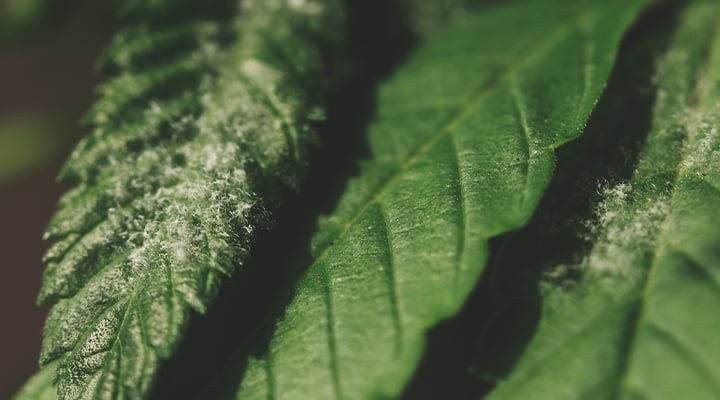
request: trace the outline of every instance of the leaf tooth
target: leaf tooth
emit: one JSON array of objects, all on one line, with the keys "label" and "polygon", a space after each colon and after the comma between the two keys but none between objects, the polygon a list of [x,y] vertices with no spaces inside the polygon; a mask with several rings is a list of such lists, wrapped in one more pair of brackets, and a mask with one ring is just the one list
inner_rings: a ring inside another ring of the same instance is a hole
[{"label": "leaf tooth", "polygon": [[66,238],[74,234],[82,234],[88,231],[101,220],[104,218],[107,209],[113,206],[112,200],[109,192],[110,186],[110,182],[105,182],[90,189],[83,186],[78,186],[72,189],[62,196],[59,209],[49,223],[44,236],[45,240]]},{"label": "leaf tooth", "polygon": [[220,28],[217,23],[207,20],[190,21],[168,29],[159,31],[151,29],[144,24],[123,30],[114,37],[110,45],[98,62],[98,68],[104,71],[124,70],[137,71],[157,63],[159,58],[170,59],[177,57],[192,50],[204,42],[212,40],[219,32]]},{"label": "leaf tooth", "polygon": [[[41,354],[41,364],[45,364],[60,357],[76,348],[79,342],[92,333],[96,324],[118,312],[117,309],[125,307],[122,299],[129,290],[129,284],[134,283],[137,277],[122,264],[108,264],[92,277],[88,285],[84,286],[78,294],[72,298],[60,300],[51,310],[46,323],[44,339]],[[95,310],[89,314],[87,310]]]},{"label": "leaf tooth", "polygon": [[88,182],[102,180],[103,176],[111,174],[118,165],[132,164],[140,152],[151,149],[163,144],[172,143],[178,145],[193,138],[195,134],[191,121],[197,107],[197,100],[188,94],[165,101],[152,102],[138,117],[124,123],[111,134],[107,128],[96,128],[91,135],[82,140],[73,152],[60,174],[60,179],[66,179],[73,178],[80,181]]},{"label": "leaf tooth", "polygon": [[83,235],[77,233],[68,234],[68,235],[60,241],[54,243],[46,252],[43,256],[42,261],[45,263],[56,262],[60,260],[73,246]]},{"label": "leaf tooth", "polygon": [[54,335],[59,327],[59,322],[63,320],[57,316],[67,313],[69,306],[69,301],[60,301],[51,308],[44,326],[44,332],[41,350],[39,360],[40,367],[45,367],[52,362],[56,360],[65,353],[66,350],[60,350],[60,346],[59,344],[62,340],[59,335],[52,338],[49,337],[50,333]]},{"label": "leaf tooth", "polygon": [[102,180],[96,185],[90,188],[82,185],[70,190],[60,201],[61,207],[50,223],[45,235],[46,239],[62,238],[73,233],[79,233],[86,232],[108,217],[108,213],[114,210],[121,210],[132,205],[135,215],[147,217],[151,217],[159,205],[150,199],[142,200],[149,196],[158,201],[156,194],[161,188],[170,187],[177,184],[179,180],[178,166],[167,165],[176,153],[171,153],[171,149],[162,147],[157,149],[149,149],[142,152],[137,158],[132,169],[125,167],[120,167],[125,173]]},{"label": "leaf tooth", "polygon": [[87,118],[98,127],[110,127],[124,120],[127,114],[122,112],[134,108],[144,109],[148,102],[170,97],[182,93],[189,88],[197,86],[206,73],[208,65],[211,61],[205,56],[199,53],[193,57],[185,58],[175,63],[137,74],[127,72],[114,78],[100,87],[101,97],[91,110]]},{"label": "leaf tooth", "polygon": [[[51,263],[46,271],[45,282],[39,301],[43,302],[73,295],[86,279],[95,273],[97,260],[117,254],[121,258],[127,255],[127,251],[117,252],[121,243],[129,240],[139,246],[143,240],[149,240],[148,247],[162,238],[165,256],[175,261],[179,282],[178,288],[192,306],[202,312],[205,308],[195,293],[207,295],[215,290],[214,286],[209,286],[204,277],[199,277],[197,273],[198,264],[230,276],[233,266],[233,262],[245,247],[233,244],[232,226],[224,221],[234,221],[241,226],[250,226],[243,220],[247,207],[235,215],[225,215],[232,212],[238,204],[223,204],[227,201],[243,201],[235,195],[224,196],[219,206],[214,206],[207,201],[218,201],[204,197],[215,192],[197,185],[203,185],[190,177],[188,181],[176,188],[166,187],[134,199],[129,205],[110,209],[105,217],[92,212],[80,213],[71,216],[76,220],[64,221],[50,233],[69,233],[69,237],[60,242],[57,248],[64,249],[66,253],[55,252],[59,260]],[[175,230],[148,237],[144,232],[149,225],[152,229],[165,223]],[[155,257],[141,248],[134,253],[137,260],[144,263]],[[227,188],[222,185],[232,185],[230,181],[217,180],[221,186],[215,189],[219,192],[239,192],[231,187]],[[72,233],[83,230],[92,223],[98,222],[91,232],[81,237]],[[193,215],[203,215],[205,219],[211,222],[201,226],[193,221]],[[108,195],[111,200],[99,200],[99,204],[113,202],[121,204],[128,200],[114,199]],[[184,197],[189,193],[197,193],[201,196],[187,203]],[[171,200],[178,203],[167,210],[164,204]],[[201,175],[195,178],[202,182],[205,178]],[[211,238],[204,232],[214,232]],[[175,214],[174,220],[165,219]],[[186,238],[197,238],[196,243]],[[99,206],[89,206],[91,210]],[[74,209],[67,205],[66,210]]]},{"label": "leaf tooth", "polygon": [[118,262],[127,256],[127,251],[120,246],[127,238],[122,233],[123,228],[117,219],[104,221],[89,233],[72,241],[66,240],[60,243],[70,242],[68,250],[58,260],[49,262],[43,276],[43,284],[38,299],[38,304],[44,304],[73,296],[85,283],[90,278],[106,263],[102,260],[113,260],[110,262]]}]

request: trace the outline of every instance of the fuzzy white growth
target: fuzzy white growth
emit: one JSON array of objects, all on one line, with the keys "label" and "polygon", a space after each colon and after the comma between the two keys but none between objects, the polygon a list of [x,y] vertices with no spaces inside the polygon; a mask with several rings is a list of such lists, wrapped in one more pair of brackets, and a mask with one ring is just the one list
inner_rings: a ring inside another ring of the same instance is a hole
[{"label": "fuzzy white growth", "polygon": [[682,161],[681,168],[702,175],[702,171],[706,170],[712,161],[720,158],[720,133],[717,121],[717,115],[720,115],[720,103],[710,107],[710,111],[689,111],[685,118],[685,124],[688,134],[686,155]]},{"label": "fuzzy white growth", "polygon": [[581,267],[585,272],[626,276],[635,276],[644,272],[644,257],[655,248],[659,228],[667,213],[668,207],[666,195],[659,194],[648,200],[634,201],[630,198],[632,194],[632,186],[628,183],[624,183],[611,187],[606,187],[601,189],[603,200],[596,208],[596,223],[591,226],[589,239],[593,241],[594,245],[592,251],[581,261]]},{"label": "fuzzy white growth", "polygon": [[558,282],[568,275],[580,274],[585,279],[636,279],[646,273],[648,255],[652,253],[656,247],[660,228],[668,212],[668,196],[660,191],[653,193],[643,192],[640,196],[634,191],[632,183],[621,183],[614,186],[602,185],[598,189],[601,199],[595,208],[593,219],[586,222],[587,232],[584,236],[585,241],[592,244],[592,249],[575,264],[562,264],[555,267],[545,274],[548,279]]},{"label": "fuzzy white growth", "polygon": [[[170,28],[168,32],[145,32],[144,28],[117,37],[112,56],[117,66],[130,68],[104,86],[92,116],[97,129],[76,148],[65,172],[80,183],[62,199],[60,209],[46,236],[59,240],[47,254],[48,265],[41,300],[60,300],[50,313],[42,354],[43,364],[59,358],[59,392],[63,398],[93,397],[100,386],[120,387],[128,397],[142,398],[153,380],[159,359],[169,357],[192,310],[204,311],[217,290],[222,275],[228,275],[245,260],[257,229],[267,223],[264,206],[278,200],[259,192],[260,176],[272,197],[282,183],[295,185],[312,132],[308,121],[320,114],[303,81],[305,73],[316,78],[321,62],[312,42],[303,36],[304,28],[293,31],[295,24],[325,10],[313,1],[242,1],[242,14],[231,25],[238,30],[237,42],[221,50],[214,35],[220,30],[219,23],[204,21],[192,25]],[[197,45],[182,56],[147,69],[132,70],[139,55],[152,55],[154,43],[189,39]],[[286,56],[293,56],[302,52],[298,72],[288,73]],[[288,47],[268,50],[268,40]],[[292,54],[277,55],[292,48]]]},{"label": "fuzzy white growth", "polygon": [[[717,77],[710,67],[699,71],[689,70],[701,54],[691,52],[694,47],[675,46],[658,62],[655,82],[658,86],[653,125],[631,182],[610,187],[602,186],[600,192],[602,200],[595,209],[595,219],[587,224],[589,233],[585,239],[593,247],[576,265],[561,265],[548,274],[551,279],[560,279],[571,270],[589,278],[605,277],[630,278],[641,276],[646,272],[664,234],[663,225],[668,216],[673,194],[687,177],[700,178],[713,185],[711,170],[720,163],[720,134],[717,116],[720,112],[720,105],[717,101]],[[692,17],[698,19],[697,23],[688,25],[688,30],[679,36],[685,40],[694,42],[707,24],[708,13],[697,13]],[[697,85],[686,78],[690,74],[698,74]]]}]

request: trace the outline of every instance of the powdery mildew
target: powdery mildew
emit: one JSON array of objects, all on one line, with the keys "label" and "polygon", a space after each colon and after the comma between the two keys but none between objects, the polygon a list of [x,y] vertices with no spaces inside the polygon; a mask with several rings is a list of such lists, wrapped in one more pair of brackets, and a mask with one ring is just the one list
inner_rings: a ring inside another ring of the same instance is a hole
[{"label": "powdery mildew", "polygon": [[[102,97],[89,115],[96,128],[75,150],[62,175],[78,184],[64,196],[45,236],[57,240],[45,257],[48,264],[40,301],[57,301],[48,318],[41,360],[43,365],[59,358],[56,376],[60,399],[92,398],[96,396],[141,397],[150,389],[160,359],[170,356],[193,309],[203,312],[214,297],[222,278],[245,260],[257,231],[268,226],[267,213],[280,200],[275,197],[283,187],[298,185],[305,167],[307,148],[315,140],[310,121],[318,118],[321,94],[309,92],[303,78],[324,76],[321,57],[298,24],[311,15],[319,21],[313,29],[327,30],[325,8],[316,8],[314,2],[270,1],[242,3],[242,14],[226,22],[197,19],[158,30],[145,26],[127,28],[117,36],[104,61],[123,71],[101,88]],[[144,64],[177,43],[194,43],[191,48],[169,60]],[[301,56],[290,72],[285,57]],[[220,44],[230,31],[236,36],[233,44]],[[332,1],[326,11],[337,12]]]}]

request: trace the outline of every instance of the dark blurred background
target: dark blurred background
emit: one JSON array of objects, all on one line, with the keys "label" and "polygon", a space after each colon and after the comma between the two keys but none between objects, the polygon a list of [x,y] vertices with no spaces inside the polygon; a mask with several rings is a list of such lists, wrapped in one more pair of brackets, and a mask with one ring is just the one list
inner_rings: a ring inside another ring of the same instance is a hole
[{"label": "dark blurred background", "polygon": [[94,99],[94,87],[102,78],[94,69],[95,62],[116,26],[114,1],[80,0],[0,0],[0,256],[2,260],[0,271],[0,399],[8,398],[37,370],[43,323],[48,307],[36,307],[35,300],[40,286],[43,267],[41,257],[48,244],[42,241],[42,234],[60,195],[67,188],[55,183],[55,176],[72,147],[89,128],[80,125],[79,121]]}]

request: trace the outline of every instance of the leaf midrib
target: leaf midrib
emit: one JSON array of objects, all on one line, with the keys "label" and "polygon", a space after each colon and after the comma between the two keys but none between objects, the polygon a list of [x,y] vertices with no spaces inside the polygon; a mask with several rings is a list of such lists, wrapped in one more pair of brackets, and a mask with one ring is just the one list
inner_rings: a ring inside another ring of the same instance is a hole
[{"label": "leaf midrib", "polygon": [[[532,62],[550,48],[559,43],[557,37],[575,27],[582,17],[592,14],[588,12],[582,14],[575,20],[559,25],[543,40],[541,45],[528,56],[519,57],[524,62],[515,63],[510,62],[504,71],[500,73],[497,79],[491,78],[481,84],[479,90],[471,96],[464,106],[447,122],[439,128],[437,132],[433,135],[402,163],[398,167],[391,175],[385,178],[385,182],[370,196],[374,200],[366,202],[360,210],[353,214],[340,232],[324,244],[322,250],[313,262],[314,265],[327,257],[334,246],[331,244],[336,242],[342,237],[346,235],[348,231],[369,208],[373,204],[380,201],[386,192],[396,180],[400,178],[416,161],[447,135],[454,133],[453,128],[467,115],[491,93],[496,90],[500,82],[505,82],[515,75],[516,71]],[[548,148],[553,149],[555,145]]]}]

